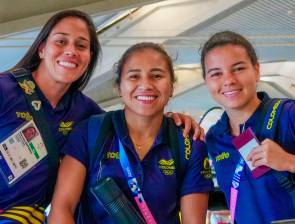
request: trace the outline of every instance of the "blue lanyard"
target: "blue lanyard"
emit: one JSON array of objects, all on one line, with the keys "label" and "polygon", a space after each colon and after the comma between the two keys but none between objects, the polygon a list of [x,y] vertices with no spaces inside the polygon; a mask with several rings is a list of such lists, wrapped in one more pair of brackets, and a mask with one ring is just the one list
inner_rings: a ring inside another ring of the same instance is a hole
[{"label": "blue lanyard", "polygon": [[143,216],[147,224],[156,224],[155,220],[152,214],[145,201],[140,188],[138,184],[137,180],[132,169],[129,161],[124,148],[120,140],[121,139],[118,139],[119,149],[119,157],[121,166],[128,183],[128,185],[132,193],[133,197]]}]

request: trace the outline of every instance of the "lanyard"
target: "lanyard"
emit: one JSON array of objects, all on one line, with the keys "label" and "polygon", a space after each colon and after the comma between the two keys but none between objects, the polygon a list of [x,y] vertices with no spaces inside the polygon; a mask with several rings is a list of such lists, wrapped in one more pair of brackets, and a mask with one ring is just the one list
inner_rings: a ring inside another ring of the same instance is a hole
[{"label": "lanyard", "polygon": [[141,212],[147,224],[156,224],[156,222],[149,208],[144,199],[136,178],[134,174],[127,156],[124,148],[120,140],[121,139],[118,139],[119,147],[119,157],[121,166],[128,183],[128,185],[131,191],[135,201]]},{"label": "lanyard", "polygon": [[233,176],[231,189],[230,196],[230,212],[232,221],[234,224],[235,215],[235,211],[237,202],[238,190],[240,184],[240,180],[242,172],[244,168],[245,162],[243,158],[240,158],[240,159],[235,169],[234,176]]},{"label": "lanyard", "polygon": [[37,126],[41,133],[42,138],[45,144],[46,148],[48,152],[48,158],[50,170],[49,174],[49,182],[47,187],[47,191],[46,200],[50,201],[53,194],[54,186],[56,182],[57,175],[57,171],[59,164],[59,152],[57,144],[52,132],[47,121],[44,110],[43,111],[42,103],[37,94],[35,88],[36,85],[32,79],[30,73],[26,69],[20,68],[11,72],[16,79],[19,85],[22,89],[31,112],[34,120]]}]

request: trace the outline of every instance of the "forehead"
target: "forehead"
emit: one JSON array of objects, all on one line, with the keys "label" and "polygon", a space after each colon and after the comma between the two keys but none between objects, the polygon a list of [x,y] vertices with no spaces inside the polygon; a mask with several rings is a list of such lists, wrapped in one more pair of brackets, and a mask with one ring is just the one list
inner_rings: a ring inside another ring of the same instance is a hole
[{"label": "forehead", "polygon": [[143,49],[137,50],[131,53],[128,57],[124,64],[124,67],[135,66],[141,66],[146,65],[158,67],[157,66],[163,67],[163,66],[167,67],[168,66],[168,62],[166,57],[161,53],[154,49],[146,48],[148,49]]},{"label": "forehead", "polygon": [[87,23],[83,20],[81,18],[75,17],[66,17],[62,19],[53,27],[53,28],[50,33],[50,35],[58,34],[59,33],[69,35],[76,35],[86,39],[90,39],[90,35]]},{"label": "forehead", "polygon": [[226,64],[238,61],[250,61],[250,58],[246,50],[243,46],[239,45],[227,44],[227,45],[215,47],[208,52],[205,57],[205,62],[206,66],[208,66],[212,64]]}]

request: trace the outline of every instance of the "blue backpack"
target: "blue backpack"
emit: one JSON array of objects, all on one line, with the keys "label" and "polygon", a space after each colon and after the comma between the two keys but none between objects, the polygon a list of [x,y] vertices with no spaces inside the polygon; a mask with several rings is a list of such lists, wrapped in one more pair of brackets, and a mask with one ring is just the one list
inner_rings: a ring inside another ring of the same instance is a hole
[{"label": "blue backpack", "polygon": [[[265,104],[258,120],[263,121],[256,131],[257,135],[261,137],[261,139],[269,138],[270,139],[275,139],[277,132],[279,119],[285,103],[292,101],[294,102],[294,100],[288,99],[284,99],[272,98],[274,99],[269,99]],[[273,170],[272,173],[280,184],[290,195],[291,196],[294,208],[295,208],[295,189],[294,174],[291,173],[287,176],[278,171]]]},{"label": "blue backpack", "polygon": [[[112,111],[103,114],[95,115],[90,117],[88,125],[88,143],[89,148],[93,149],[90,158],[94,158],[90,162],[90,168],[94,165],[96,158],[100,158],[102,151],[103,146],[106,140],[113,135],[115,131],[113,127],[112,121],[112,117],[115,113],[119,113],[122,111]],[[189,159],[185,153],[185,148],[184,141],[178,141],[179,137],[178,138],[177,128],[174,122],[171,118],[166,118],[168,119],[169,133],[169,143],[171,151],[172,156],[175,162],[175,171],[178,185],[178,189],[180,189],[185,168]],[[180,199],[180,192],[178,192],[178,196]]]}]

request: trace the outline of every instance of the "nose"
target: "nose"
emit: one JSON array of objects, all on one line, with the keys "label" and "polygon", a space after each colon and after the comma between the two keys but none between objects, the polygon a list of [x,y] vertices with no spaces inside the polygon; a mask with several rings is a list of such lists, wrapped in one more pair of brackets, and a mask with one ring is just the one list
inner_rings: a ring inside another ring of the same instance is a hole
[{"label": "nose", "polygon": [[147,90],[152,88],[152,83],[150,79],[148,78],[150,77],[142,77],[139,82],[138,87],[140,90]]},{"label": "nose", "polygon": [[65,55],[66,55],[70,57],[75,57],[77,55],[76,48],[76,47],[70,44],[66,47],[65,51]]},{"label": "nose", "polygon": [[224,77],[224,85],[227,86],[235,83],[236,79],[234,74],[230,71],[229,71],[225,72],[225,73],[223,77]]}]

